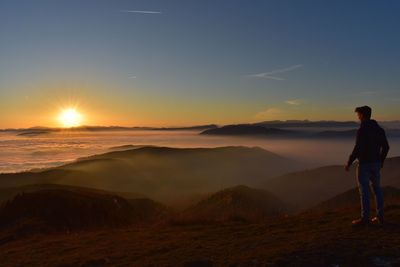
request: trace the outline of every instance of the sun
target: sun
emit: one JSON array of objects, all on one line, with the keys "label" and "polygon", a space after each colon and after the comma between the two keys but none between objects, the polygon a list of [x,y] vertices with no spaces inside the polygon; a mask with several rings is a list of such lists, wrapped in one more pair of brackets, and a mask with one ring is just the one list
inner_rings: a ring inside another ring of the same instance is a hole
[{"label": "sun", "polygon": [[82,119],[82,115],[79,111],[74,108],[67,108],[62,110],[58,117],[59,121],[62,125],[64,127],[76,127],[81,125]]}]

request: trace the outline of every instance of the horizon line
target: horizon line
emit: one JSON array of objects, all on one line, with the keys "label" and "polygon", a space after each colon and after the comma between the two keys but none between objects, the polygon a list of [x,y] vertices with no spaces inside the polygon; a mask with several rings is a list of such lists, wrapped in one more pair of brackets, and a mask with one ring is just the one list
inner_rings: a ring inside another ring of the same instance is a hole
[{"label": "horizon line", "polygon": [[[175,126],[171,125],[167,126],[147,126],[141,125],[143,126],[135,125],[131,126],[113,125],[83,125],[71,127],[53,126],[40,126],[18,127],[14,127],[0,128],[0,131],[13,130],[26,130],[33,129],[31,130],[38,129],[66,129],[64,130],[73,129],[77,129],[87,127],[91,127],[96,128],[94,127],[121,128],[146,128],[151,129],[174,128],[191,128],[196,127],[215,126],[219,127],[229,125],[247,125],[256,124],[268,122],[280,122],[284,123],[299,122],[307,122],[311,123],[316,122],[354,122],[358,123],[358,120],[310,120],[306,119],[302,120],[288,119],[290,120],[263,120],[256,122],[249,122],[227,123],[219,123],[197,124],[181,125]],[[381,122],[400,122],[400,118],[396,120],[381,120]]]}]

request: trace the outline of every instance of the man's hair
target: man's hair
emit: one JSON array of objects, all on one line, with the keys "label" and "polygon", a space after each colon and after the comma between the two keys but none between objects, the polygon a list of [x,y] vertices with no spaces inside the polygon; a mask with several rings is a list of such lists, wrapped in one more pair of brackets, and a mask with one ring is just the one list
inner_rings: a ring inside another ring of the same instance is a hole
[{"label": "man's hair", "polygon": [[357,107],[355,110],[355,112],[363,114],[363,115],[365,118],[370,119],[371,118],[372,110],[369,106],[360,106],[362,107]]}]

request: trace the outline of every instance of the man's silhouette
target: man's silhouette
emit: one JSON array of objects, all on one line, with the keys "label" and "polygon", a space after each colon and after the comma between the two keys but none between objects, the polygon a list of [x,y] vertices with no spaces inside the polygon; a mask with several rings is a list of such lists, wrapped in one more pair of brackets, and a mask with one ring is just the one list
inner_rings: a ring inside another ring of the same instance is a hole
[{"label": "man's silhouette", "polygon": [[371,108],[367,106],[362,106],[355,109],[361,124],[357,132],[356,143],[345,167],[345,171],[349,171],[351,164],[358,158],[357,178],[361,202],[361,218],[351,221],[354,226],[370,224],[370,196],[369,192],[370,184],[371,183],[375,195],[377,215],[371,221],[375,223],[383,224],[384,218],[384,209],[383,196],[380,184],[380,171],[383,165],[389,150],[389,147],[385,132],[378,124],[375,120],[371,120]]}]

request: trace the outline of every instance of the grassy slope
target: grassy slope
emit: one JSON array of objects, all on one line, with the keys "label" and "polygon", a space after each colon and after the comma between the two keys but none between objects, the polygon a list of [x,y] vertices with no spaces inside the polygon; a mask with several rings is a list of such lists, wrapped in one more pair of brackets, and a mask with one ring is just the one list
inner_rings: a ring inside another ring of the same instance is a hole
[{"label": "grassy slope", "polygon": [[264,190],[252,188],[242,185],[228,188],[217,192],[189,207],[180,214],[182,222],[188,221],[205,222],[234,220],[241,221],[261,221],[272,216],[283,214],[289,210],[287,206],[272,194]]},{"label": "grassy slope", "polygon": [[146,198],[126,199],[111,193],[93,191],[86,189],[63,187],[46,189],[18,194],[15,198],[0,205],[0,229],[14,229],[14,236],[23,236],[34,233],[47,233],[57,231],[69,231],[81,229],[92,229],[98,227],[119,227],[124,225],[139,224],[148,224],[160,220],[170,212],[162,205]]},{"label": "grassy slope", "polygon": [[30,184],[32,185],[19,186],[21,187],[0,188],[0,204],[5,201],[10,200],[14,197],[19,194],[24,193],[34,192],[42,190],[54,190],[59,189],[68,190],[74,192],[74,191],[83,192],[89,192],[101,194],[111,194],[116,195],[122,197],[126,199],[131,199],[144,198],[144,195],[138,194],[131,192],[113,192],[82,187],[64,185],[54,184]]},{"label": "grassy slope", "polygon": [[391,263],[393,267],[400,265],[400,198],[393,198],[386,204],[388,225],[383,228],[372,226],[365,228],[355,229],[350,226],[350,221],[359,214],[358,204],[353,203],[349,206],[332,209],[314,209],[298,214],[253,224],[241,223],[176,225],[164,224],[155,226],[122,228],[118,229],[31,236],[14,241],[8,232],[0,232],[0,257],[4,266],[211,266],[211,262],[215,266],[277,266],[386,266],[382,263]]}]

